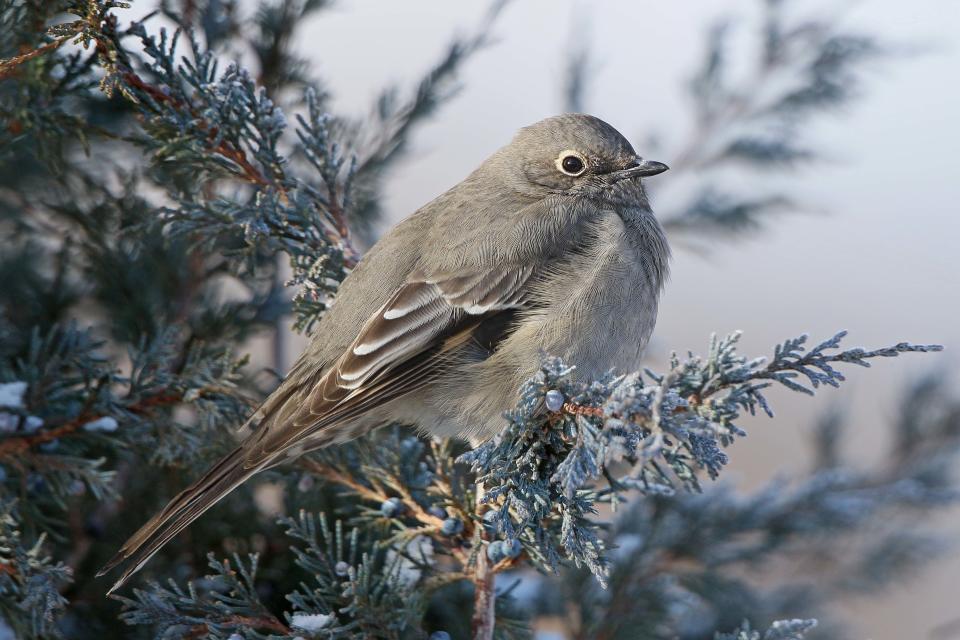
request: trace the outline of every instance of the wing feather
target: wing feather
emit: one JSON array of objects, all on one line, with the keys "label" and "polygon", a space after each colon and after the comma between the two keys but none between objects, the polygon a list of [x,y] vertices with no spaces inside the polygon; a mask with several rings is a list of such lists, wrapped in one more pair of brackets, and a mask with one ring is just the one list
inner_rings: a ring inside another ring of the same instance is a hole
[{"label": "wing feather", "polygon": [[350,416],[355,416],[371,407],[420,387],[442,371],[446,360],[441,356],[460,340],[488,317],[500,311],[519,307],[532,274],[532,267],[506,264],[493,269],[429,277],[416,274],[397,290],[391,298],[368,319],[354,341],[319,380],[303,401],[303,407],[293,418],[295,428],[275,439],[266,434],[262,455],[274,456],[277,451]]}]

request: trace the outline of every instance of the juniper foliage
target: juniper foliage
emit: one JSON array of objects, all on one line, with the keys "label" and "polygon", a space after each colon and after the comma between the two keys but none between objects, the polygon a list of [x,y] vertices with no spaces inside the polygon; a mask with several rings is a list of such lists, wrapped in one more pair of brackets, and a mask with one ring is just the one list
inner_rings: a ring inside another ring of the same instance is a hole
[{"label": "juniper foliage", "polygon": [[[902,344],[874,351],[855,349],[836,352],[845,331],[805,352],[806,335],[778,345],[769,364],[761,358],[748,360],[734,350],[740,334],[712,340],[707,357],[671,358],[671,369],[663,375],[650,372],[611,376],[585,384],[568,380],[571,369],[555,358],[546,362],[539,375],[524,386],[520,407],[510,415],[508,427],[491,441],[460,457],[476,471],[478,481],[491,487],[483,500],[497,505],[496,516],[489,521],[500,535],[527,543],[531,560],[543,569],[557,572],[561,546],[568,561],[585,564],[605,587],[608,567],[600,534],[601,523],[591,519],[599,503],[625,501],[632,492],[650,496],[672,496],[677,492],[701,492],[700,472],[715,480],[728,459],[723,449],[745,434],[736,424],[743,412],[753,413],[759,408],[772,418],[774,414],[762,392],[776,381],[791,390],[810,394],[820,385],[838,386],[845,377],[833,366],[840,361],[869,367],[869,358],[895,356],[905,352],[940,350],[937,346]],[[559,416],[543,415],[547,394],[558,392],[567,400]],[[613,473],[616,464],[625,462],[623,475]],[[549,432],[543,433],[543,422],[549,424]]]},{"label": "juniper foliage", "polygon": [[[362,117],[331,113],[330,89],[289,46],[298,26],[327,7],[322,0],[261,0],[251,15],[233,0],[164,1],[143,21],[125,19],[124,1],[0,0],[0,223],[4,234],[0,266],[0,637],[423,638],[470,637],[494,610],[498,637],[526,637],[543,617],[559,617],[574,638],[689,638],[782,639],[838,632],[835,625],[794,618],[821,613],[830,596],[881,587],[940,550],[936,532],[894,527],[897,518],[938,510],[958,497],[951,473],[960,447],[957,404],[932,377],[907,395],[893,453],[881,470],[853,472],[838,449],[842,420],[826,421],[817,440],[818,466],[808,475],[745,497],[717,479],[745,414],[772,413],[764,393],[775,385],[806,394],[844,381],[840,367],[939,347],[904,343],[873,351],[840,348],[843,333],[808,349],[805,336],[783,342],[768,361],[738,355],[736,335],[711,340],[704,356],[673,356],[665,372],[612,373],[588,384],[574,382],[565,363],[547,357],[499,437],[469,452],[460,443],[424,441],[400,426],[307,457],[243,487],[159,554],[144,571],[145,583],[117,603],[103,598],[104,584],[91,577],[131,530],[233,443],[234,429],[277,382],[277,374],[241,355],[292,315],[296,329],[309,333],[375,226],[386,172],[406,153],[411,133],[453,94],[459,68],[487,43],[499,2],[474,32],[455,40],[410,92],[387,87]],[[880,50],[872,40],[839,32],[824,21],[787,24],[782,2],[770,2],[762,68],[797,65],[804,79],[767,116],[797,125],[846,99],[850,69]],[[750,91],[724,88],[718,43],[692,92],[699,119],[721,132],[734,128],[725,113]],[[712,162],[813,159],[789,140],[738,134],[719,151],[694,150]],[[797,578],[764,590],[751,574],[781,561],[806,566],[825,559],[837,567],[835,577],[815,585]],[[754,215],[680,213],[673,227],[707,233]],[[854,555],[823,544],[823,535],[857,537]],[[496,601],[489,611],[473,606],[485,593]]]}]

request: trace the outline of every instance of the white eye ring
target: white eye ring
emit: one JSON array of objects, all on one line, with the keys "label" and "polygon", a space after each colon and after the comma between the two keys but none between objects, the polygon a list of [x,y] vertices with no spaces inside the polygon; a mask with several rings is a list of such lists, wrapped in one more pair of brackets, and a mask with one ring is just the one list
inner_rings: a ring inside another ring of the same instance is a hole
[{"label": "white eye ring", "polygon": [[[583,174],[587,168],[587,164],[586,160],[582,154],[574,150],[564,150],[559,155],[555,161],[555,165],[559,171],[569,176],[577,177]],[[579,167],[575,167],[577,162],[579,162]]]}]

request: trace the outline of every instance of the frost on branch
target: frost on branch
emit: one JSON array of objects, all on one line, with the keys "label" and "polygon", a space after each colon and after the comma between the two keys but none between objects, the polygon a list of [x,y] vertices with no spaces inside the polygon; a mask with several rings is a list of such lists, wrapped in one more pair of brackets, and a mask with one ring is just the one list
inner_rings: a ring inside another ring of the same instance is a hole
[{"label": "frost on branch", "polygon": [[[700,490],[699,471],[715,479],[728,459],[723,449],[744,433],[736,424],[745,412],[752,414],[759,408],[772,418],[773,413],[763,392],[775,383],[809,395],[821,385],[837,386],[846,378],[834,367],[842,362],[870,367],[869,360],[909,352],[939,351],[941,346],[903,343],[871,351],[860,349],[838,350],[844,331],[806,351],[806,335],[778,344],[771,360],[745,358],[735,351],[740,334],[712,340],[705,359],[689,353],[684,360],[674,355],[665,374],[649,372],[613,375],[588,383],[573,380],[572,369],[555,358],[546,359],[539,373],[523,387],[520,404],[510,415],[507,429],[489,442],[459,458],[470,465],[486,488],[486,501],[496,509],[495,528],[506,538],[520,540],[536,565],[556,571],[562,555],[576,564],[584,563],[602,583],[607,579],[608,561],[598,523],[590,518],[599,503],[618,505],[631,490],[650,496]],[[547,399],[558,391],[567,401],[559,411],[549,411]]]}]

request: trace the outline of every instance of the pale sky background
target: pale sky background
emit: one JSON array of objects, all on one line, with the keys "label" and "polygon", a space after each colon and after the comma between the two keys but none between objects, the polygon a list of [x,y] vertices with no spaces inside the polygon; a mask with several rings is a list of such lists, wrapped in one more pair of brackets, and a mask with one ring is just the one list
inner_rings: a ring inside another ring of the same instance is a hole
[{"label": "pale sky background", "polygon": [[[839,329],[850,329],[849,346],[879,347],[903,340],[944,343],[946,353],[879,361],[872,369],[848,368],[848,383],[839,391],[829,389],[812,398],[784,392],[770,394],[778,418],[747,420],[748,437],[729,449],[732,461],[725,478],[752,489],[778,475],[803,471],[812,422],[833,406],[847,407],[855,427],[847,440],[865,465],[887,447],[885,426],[896,416],[899,385],[930,370],[956,370],[960,343],[960,251],[960,123],[960,3],[943,0],[862,0],[842,13],[844,22],[900,46],[926,49],[923,54],[869,64],[862,99],[809,129],[807,141],[825,153],[828,160],[791,174],[786,184],[818,213],[775,219],[767,230],[731,244],[719,244],[708,258],[677,249],[651,354],[655,369],[672,349],[703,351],[712,332],[745,331],[741,347],[746,355],[767,355],[775,343],[802,332],[824,339]],[[391,225],[454,184],[523,126],[561,110],[564,70],[571,42],[587,41],[597,66],[586,108],[630,136],[641,155],[649,133],[660,137],[664,153],[650,157],[667,162],[688,133],[689,113],[683,85],[700,61],[706,28],[721,14],[740,19],[744,47],[755,32],[758,0],[613,1],[517,0],[501,16],[494,31],[498,42],[466,63],[462,92],[414,136],[410,157],[390,176],[385,205]],[[454,33],[471,32],[488,6],[479,2],[344,0],[301,27],[296,45],[333,89],[337,112],[363,112],[386,82],[408,86],[441,55]],[[928,631],[960,617],[960,549],[916,578],[881,595],[842,603],[841,613],[861,637],[882,640],[928,637]],[[659,177],[662,198],[670,197],[670,172]],[[950,531],[960,534],[960,514],[954,513]],[[804,1],[803,8],[824,4]]]}]

